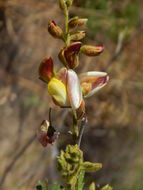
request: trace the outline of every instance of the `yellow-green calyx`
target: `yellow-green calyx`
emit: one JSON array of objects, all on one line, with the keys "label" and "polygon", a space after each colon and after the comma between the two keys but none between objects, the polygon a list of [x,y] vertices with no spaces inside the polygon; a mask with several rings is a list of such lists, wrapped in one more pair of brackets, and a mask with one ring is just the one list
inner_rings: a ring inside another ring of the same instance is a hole
[{"label": "yellow-green calyx", "polygon": [[79,26],[82,26],[86,25],[86,24],[88,20],[89,19],[84,18],[80,18],[76,16],[76,17],[71,18],[69,21],[69,23],[68,23],[70,28],[75,28]]},{"label": "yellow-green calyx", "polygon": [[76,32],[76,33],[71,35],[70,38],[71,41],[75,41],[82,40],[85,36],[85,31],[78,31],[80,32]]}]

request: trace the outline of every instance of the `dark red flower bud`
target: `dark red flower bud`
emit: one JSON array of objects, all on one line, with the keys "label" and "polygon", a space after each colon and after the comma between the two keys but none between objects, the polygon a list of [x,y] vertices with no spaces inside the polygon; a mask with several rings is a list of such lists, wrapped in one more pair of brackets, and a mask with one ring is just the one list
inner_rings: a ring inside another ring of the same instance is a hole
[{"label": "dark red flower bud", "polygon": [[63,32],[61,28],[59,26],[58,27],[54,21],[51,21],[48,26],[48,30],[49,32],[53,37],[62,39]]},{"label": "dark red flower bud", "polygon": [[54,73],[54,68],[53,61],[51,57],[45,57],[42,61],[39,67],[39,79],[40,79],[45,82],[48,83],[51,78],[53,77]]},{"label": "dark red flower bud", "polygon": [[75,42],[71,44],[68,48],[64,50],[64,54],[67,64],[70,69],[74,69],[75,68],[79,65],[78,56],[78,55],[80,51],[81,46],[81,42]]}]

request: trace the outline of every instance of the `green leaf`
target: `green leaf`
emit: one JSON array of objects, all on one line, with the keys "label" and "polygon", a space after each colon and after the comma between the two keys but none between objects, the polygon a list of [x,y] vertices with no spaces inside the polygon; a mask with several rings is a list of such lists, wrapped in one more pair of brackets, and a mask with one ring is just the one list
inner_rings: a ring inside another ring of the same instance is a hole
[{"label": "green leaf", "polygon": [[44,190],[44,187],[41,181],[38,181],[38,183],[36,187],[37,190]]},{"label": "green leaf", "polygon": [[48,180],[46,180],[46,190],[48,190]]},{"label": "green leaf", "polygon": [[76,190],[82,190],[84,186],[84,179],[85,173],[83,172],[81,172],[78,179],[75,189]]}]

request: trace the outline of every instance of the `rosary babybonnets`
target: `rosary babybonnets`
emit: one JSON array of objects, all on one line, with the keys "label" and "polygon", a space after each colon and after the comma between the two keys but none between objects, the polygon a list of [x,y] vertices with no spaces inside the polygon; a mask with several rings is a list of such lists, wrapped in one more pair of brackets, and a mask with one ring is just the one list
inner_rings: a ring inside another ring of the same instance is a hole
[{"label": "rosary babybonnets", "polygon": [[[80,27],[86,25],[87,19],[85,18],[74,17],[69,19],[69,9],[72,4],[72,0],[59,0],[59,4],[60,8],[65,16],[65,29],[63,30],[54,21],[50,21],[48,26],[48,30],[51,35],[55,38],[59,39],[63,41],[65,45],[59,52],[58,57],[63,66],[62,66],[60,70],[56,71],[54,65],[52,57],[45,57],[42,61],[39,67],[39,79],[46,83],[48,93],[49,93],[55,105],[64,108],[70,108],[72,112],[73,123],[72,126],[72,134],[75,144],[76,145],[67,145],[65,152],[62,149],[60,154],[57,158],[57,168],[65,181],[64,187],[57,186],[57,190],[63,189],[68,190],[82,190],[84,186],[84,172],[94,172],[102,168],[102,164],[98,163],[93,163],[84,161],[83,157],[83,153],[80,148],[80,144],[83,131],[82,129],[86,124],[86,115],[85,104],[84,99],[89,97],[93,95],[99,90],[107,84],[109,78],[107,73],[98,71],[89,71],[85,73],[77,74],[75,70],[79,64],[79,54],[83,54],[87,56],[97,56],[103,52],[104,48],[102,45],[97,45],[93,46],[89,45],[83,45],[81,41],[85,36],[85,32],[79,30]],[[56,131],[52,124],[50,117],[49,118],[49,121],[45,120],[41,123],[40,129],[37,135],[39,140],[41,144],[45,147],[49,144],[53,144],[56,140],[59,135],[59,131]],[[101,189],[104,190],[110,190],[112,189],[108,184]],[[89,186],[89,190],[95,190],[95,184],[93,183]],[[38,184],[37,188],[43,188],[42,184]],[[49,112],[49,116],[50,116],[51,110],[50,108]],[[81,124],[79,127],[79,122]]]}]

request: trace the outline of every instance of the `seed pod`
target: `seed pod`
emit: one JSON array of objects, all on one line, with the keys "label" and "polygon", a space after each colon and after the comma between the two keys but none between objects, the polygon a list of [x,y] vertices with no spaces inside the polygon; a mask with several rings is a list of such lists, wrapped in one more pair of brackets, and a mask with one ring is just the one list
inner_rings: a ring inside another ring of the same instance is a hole
[{"label": "seed pod", "polygon": [[78,27],[82,26],[86,25],[86,24],[88,20],[89,19],[84,18],[74,17],[75,18],[71,18],[69,21],[69,26],[70,28],[74,28],[80,26]]},{"label": "seed pod", "polygon": [[51,21],[48,26],[48,30],[51,35],[56,38],[62,39],[63,31],[62,30],[59,26],[58,27],[54,21]]},{"label": "seed pod", "polygon": [[85,31],[80,31],[70,36],[71,41],[77,41],[82,40],[85,36]]},{"label": "seed pod", "polygon": [[80,50],[82,53],[88,56],[96,56],[103,52],[104,51],[104,47],[101,45],[97,46],[83,45]]}]

